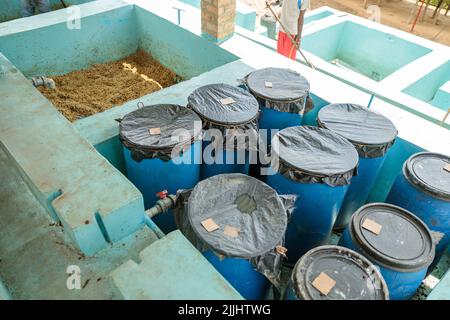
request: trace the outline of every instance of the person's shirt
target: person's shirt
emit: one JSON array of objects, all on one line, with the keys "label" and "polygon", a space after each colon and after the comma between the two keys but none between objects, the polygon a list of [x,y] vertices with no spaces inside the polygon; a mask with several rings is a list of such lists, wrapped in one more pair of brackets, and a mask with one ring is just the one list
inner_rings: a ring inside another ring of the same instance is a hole
[{"label": "person's shirt", "polygon": [[294,36],[297,35],[298,29],[298,19],[301,11],[306,10],[309,6],[310,0],[284,0],[283,2],[280,21],[287,30],[283,30],[283,27],[280,26],[280,30],[286,33],[288,33]]}]

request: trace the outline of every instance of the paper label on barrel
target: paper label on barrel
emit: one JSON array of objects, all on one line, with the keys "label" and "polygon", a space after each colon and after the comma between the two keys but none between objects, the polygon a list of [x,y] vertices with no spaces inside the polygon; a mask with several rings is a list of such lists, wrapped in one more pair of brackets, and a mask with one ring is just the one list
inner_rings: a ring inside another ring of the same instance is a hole
[{"label": "paper label on barrel", "polygon": [[235,238],[239,236],[239,229],[231,226],[226,225],[224,228],[224,234],[230,237]]},{"label": "paper label on barrel", "polygon": [[287,248],[284,247],[280,245],[279,245],[275,247],[277,253],[282,254],[280,255],[286,256],[287,250],[288,252]]},{"label": "paper label on barrel", "polygon": [[212,232],[218,229],[219,229],[219,227],[212,218],[208,218],[208,219],[202,221],[201,223],[203,227],[204,227],[207,232]]},{"label": "paper label on barrel", "polygon": [[149,131],[150,135],[157,135],[161,134],[161,130],[158,126],[157,128],[149,128]]},{"label": "paper label on barrel", "polygon": [[432,231],[431,232],[430,231],[432,238],[435,245],[438,245],[439,243],[445,235],[444,233],[436,231]]},{"label": "paper label on barrel", "polygon": [[316,277],[312,283],[312,285],[324,295],[328,295],[329,293],[336,284],[336,281],[334,280],[325,273],[321,272],[318,277]]},{"label": "paper label on barrel", "polygon": [[450,173],[450,163],[448,164],[446,164],[443,169],[448,172]]},{"label": "paper label on barrel", "polygon": [[227,98],[221,99],[220,101],[222,105],[226,105],[234,103],[236,101],[233,98],[229,97]]},{"label": "paper label on barrel", "polygon": [[377,235],[379,235],[381,231],[382,227],[383,226],[374,221],[370,219],[366,218],[364,221],[364,223],[362,225],[363,228]]},{"label": "paper label on barrel", "polygon": [[268,88],[272,88],[273,87],[273,83],[268,81],[265,82],[265,87]]}]

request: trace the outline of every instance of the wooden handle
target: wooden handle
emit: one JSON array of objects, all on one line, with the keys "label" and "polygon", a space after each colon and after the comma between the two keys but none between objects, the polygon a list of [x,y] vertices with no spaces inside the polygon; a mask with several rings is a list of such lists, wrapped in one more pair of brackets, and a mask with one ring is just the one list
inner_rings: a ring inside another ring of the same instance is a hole
[{"label": "wooden handle", "polygon": [[[299,46],[293,37],[288,33],[286,33],[288,37],[293,45],[300,53],[303,58],[309,67],[310,67],[315,70],[317,69],[306,57],[303,53]],[[283,29],[286,30],[286,29],[280,20],[271,7],[271,5],[267,0],[266,2],[266,6],[272,14]]]}]

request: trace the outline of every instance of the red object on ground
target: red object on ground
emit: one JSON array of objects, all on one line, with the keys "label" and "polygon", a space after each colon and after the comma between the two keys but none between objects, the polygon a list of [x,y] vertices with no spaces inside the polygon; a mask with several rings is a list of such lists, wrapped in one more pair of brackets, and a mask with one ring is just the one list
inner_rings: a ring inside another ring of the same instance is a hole
[{"label": "red object on ground", "polygon": [[287,34],[281,31],[279,31],[278,35],[277,48],[277,52],[291,59],[295,60],[296,58],[297,49],[296,48],[292,43]]},{"label": "red object on ground", "polygon": [[162,190],[164,191],[161,191],[157,193],[156,192],[156,196],[160,199],[165,199],[167,197],[168,193],[168,191],[166,190]]}]

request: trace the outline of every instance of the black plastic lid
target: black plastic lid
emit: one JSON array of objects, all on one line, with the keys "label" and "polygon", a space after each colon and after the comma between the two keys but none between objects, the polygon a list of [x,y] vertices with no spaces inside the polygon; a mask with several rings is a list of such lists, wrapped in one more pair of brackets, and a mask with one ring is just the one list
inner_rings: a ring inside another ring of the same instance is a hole
[{"label": "black plastic lid", "polygon": [[[331,104],[319,110],[318,117],[318,122],[320,126],[331,130],[341,135],[353,143],[357,148],[360,146],[372,146],[380,150],[384,146],[388,147],[392,145],[398,133],[396,127],[388,118],[365,107],[355,104]],[[383,155],[386,150],[384,150],[380,156]]]},{"label": "black plastic lid", "polygon": [[447,201],[450,201],[450,172],[443,168],[447,165],[450,165],[450,157],[441,154],[426,152],[413,154],[405,163],[403,169],[404,175],[409,181],[420,189],[429,193],[434,196]]},{"label": "black plastic lid", "polygon": [[[229,257],[248,258],[260,256],[275,248],[283,239],[287,224],[287,213],[282,201],[275,190],[256,178],[241,174],[220,174],[204,180],[198,183],[190,194],[187,213],[189,222],[197,237],[216,253]],[[219,228],[209,233],[201,223],[208,219],[212,219]],[[234,235],[225,231],[234,229],[238,232]]]},{"label": "black plastic lid", "polygon": [[[264,69],[256,70],[249,74],[246,80],[247,81],[247,85],[250,91],[257,96],[267,99],[277,101],[293,101],[301,99],[308,95],[310,89],[310,85],[307,79],[298,73],[289,69],[275,68],[266,68]],[[269,86],[265,84],[269,81]]]},{"label": "black plastic lid", "polygon": [[[201,133],[201,125],[194,127],[194,121],[201,123],[201,120],[195,112],[183,106],[166,104],[147,106],[126,114],[120,122],[120,137],[126,146],[144,150],[147,149],[155,150],[162,149],[167,149],[179,144],[190,141]],[[189,135],[185,134],[187,131]]]},{"label": "black plastic lid", "polygon": [[272,150],[278,155],[282,162],[286,163],[290,166],[303,172],[321,176],[333,176],[339,174],[343,174],[354,170],[358,163],[358,155],[356,150],[352,144],[339,135],[327,129],[310,126],[298,126],[284,129],[278,132],[273,139]]},{"label": "black plastic lid", "polygon": [[[210,84],[196,89],[188,98],[188,103],[191,108],[200,115],[202,119],[219,124],[229,125],[232,124],[244,124],[256,118],[259,111],[259,105],[255,97],[245,90],[240,88],[225,84]],[[232,99],[233,102],[229,103],[225,99]]]},{"label": "black plastic lid", "polygon": [[[427,267],[431,264],[434,258],[435,248],[431,233],[428,228],[420,219],[410,212],[400,207],[384,203],[371,203],[362,207],[353,214],[350,224],[351,232],[353,239],[362,249],[367,255],[367,257],[376,263],[391,269],[404,272],[417,271]],[[367,223],[365,219],[369,219],[377,224],[381,225],[381,230],[378,235],[364,228],[362,224]]]},{"label": "black plastic lid", "polygon": [[[307,300],[389,300],[389,295],[387,286],[381,274],[375,266],[367,259],[361,255],[349,249],[343,247],[327,245],[315,248],[307,252],[296,264],[293,271],[292,278],[297,297]],[[322,272],[337,282],[327,295],[323,294],[311,284]]]}]

